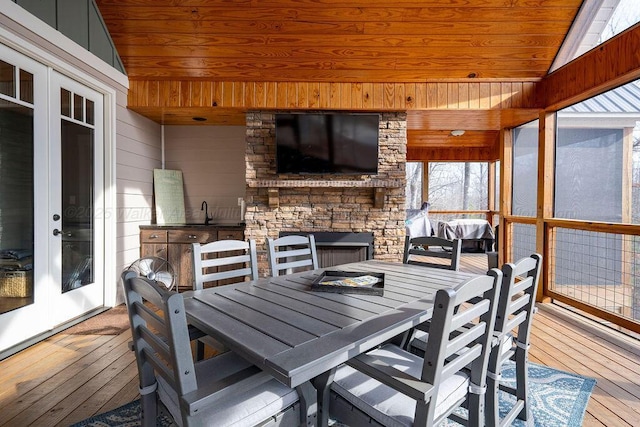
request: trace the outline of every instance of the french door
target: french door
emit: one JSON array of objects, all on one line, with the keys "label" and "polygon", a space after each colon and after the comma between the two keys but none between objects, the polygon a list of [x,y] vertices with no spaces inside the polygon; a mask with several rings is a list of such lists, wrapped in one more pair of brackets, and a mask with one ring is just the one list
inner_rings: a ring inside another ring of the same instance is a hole
[{"label": "french door", "polygon": [[5,46],[0,43],[0,355],[17,345],[24,343],[104,304],[103,262],[104,230],[103,187],[103,102],[102,95]]},{"label": "french door", "polygon": [[103,187],[103,100],[100,94],[56,72],[52,72],[50,104],[51,117],[50,144],[49,202],[50,226],[49,238],[51,275],[57,283],[54,297],[55,305],[52,311],[52,321],[57,325],[103,305],[104,301],[103,264],[104,256],[102,241],[104,218]]}]

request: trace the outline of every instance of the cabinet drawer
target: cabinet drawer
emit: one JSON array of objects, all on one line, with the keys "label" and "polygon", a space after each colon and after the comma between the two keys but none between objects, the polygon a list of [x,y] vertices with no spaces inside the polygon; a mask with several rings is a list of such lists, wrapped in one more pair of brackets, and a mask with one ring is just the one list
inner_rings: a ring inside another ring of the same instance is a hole
[{"label": "cabinet drawer", "polygon": [[222,229],[217,231],[217,240],[244,240],[244,234],[243,230],[227,229]]},{"label": "cabinet drawer", "polygon": [[169,230],[169,234],[168,238],[170,243],[207,243],[216,240],[217,236],[215,231],[189,230]]},{"label": "cabinet drawer", "polygon": [[167,230],[141,230],[140,235],[141,243],[167,243]]}]

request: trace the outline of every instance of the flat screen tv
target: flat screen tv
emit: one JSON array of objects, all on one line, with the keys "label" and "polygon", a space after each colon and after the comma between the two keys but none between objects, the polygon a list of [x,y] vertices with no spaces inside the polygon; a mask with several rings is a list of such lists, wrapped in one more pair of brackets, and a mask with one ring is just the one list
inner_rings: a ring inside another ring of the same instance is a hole
[{"label": "flat screen tv", "polygon": [[276,114],[275,121],[277,161],[277,174],[377,174],[378,158],[379,114],[329,113],[301,114]]}]

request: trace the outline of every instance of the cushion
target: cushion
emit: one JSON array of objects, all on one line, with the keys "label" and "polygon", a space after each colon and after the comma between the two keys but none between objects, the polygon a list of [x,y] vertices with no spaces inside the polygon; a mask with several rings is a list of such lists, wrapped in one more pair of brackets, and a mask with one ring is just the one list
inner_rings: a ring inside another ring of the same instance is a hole
[{"label": "cushion", "polygon": [[[386,426],[413,426],[416,405],[413,399],[346,365],[342,365],[337,370],[331,387],[333,391],[378,422]],[[390,365],[419,379],[422,372],[422,358],[409,353],[394,345],[388,344],[368,353]],[[436,417],[448,412],[454,407],[459,400],[466,397],[469,384],[469,377],[461,372],[447,379],[440,385],[436,402]]]},{"label": "cushion", "polygon": [[[253,426],[277,414],[297,402],[298,398],[297,392],[274,379],[272,379],[243,393],[231,395],[217,401],[198,414],[198,424],[220,427],[235,426]],[[177,394],[162,377],[158,377],[158,391],[160,398],[171,414],[178,425],[183,426]],[[230,351],[221,355],[201,362],[196,365],[197,378],[202,378],[206,370],[209,375],[219,373],[224,370],[224,366],[233,364],[232,358],[236,359],[239,357]]]}]

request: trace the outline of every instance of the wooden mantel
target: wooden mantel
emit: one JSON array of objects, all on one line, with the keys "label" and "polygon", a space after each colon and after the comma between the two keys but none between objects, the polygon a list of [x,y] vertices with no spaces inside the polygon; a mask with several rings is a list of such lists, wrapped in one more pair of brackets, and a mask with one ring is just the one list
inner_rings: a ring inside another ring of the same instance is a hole
[{"label": "wooden mantel", "polygon": [[387,188],[400,188],[404,186],[403,182],[399,180],[390,180],[372,179],[370,180],[262,180],[248,181],[247,186],[255,188],[268,188],[268,203],[270,208],[275,208],[279,207],[279,188],[320,188],[374,188],[373,199],[375,208],[379,209],[383,207]]}]

